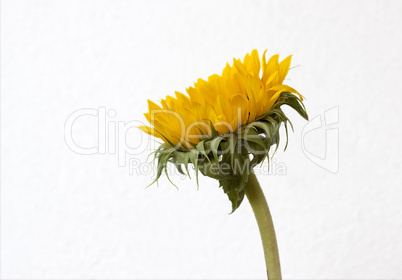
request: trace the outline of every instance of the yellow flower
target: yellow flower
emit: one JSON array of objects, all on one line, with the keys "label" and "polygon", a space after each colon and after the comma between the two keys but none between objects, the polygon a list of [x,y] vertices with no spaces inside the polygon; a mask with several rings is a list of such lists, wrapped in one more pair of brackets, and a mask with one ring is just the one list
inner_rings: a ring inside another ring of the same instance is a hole
[{"label": "yellow flower", "polygon": [[193,86],[186,89],[187,95],[175,91],[175,97],[168,96],[160,101],[161,107],[148,99],[149,112],[144,115],[152,127],[140,126],[143,131],[161,139],[166,143],[185,149],[191,149],[202,140],[212,136],[211,123],[220,136],[235,131],[240,127],[258,120],[273,106],[283,92],[296,93],[303,100],[301,96],[295,89],[283,84],[291,63],[291,56],[287,57],[279,63],[279,55],[272,56],[267,62],[265,56],[266,50],[260,61],[257,50],[253,50],[251,54],[247,54],[242,61],[234,58],[232,66],[227,63],[220,76],[216,74],[210,76],[207,81],[200,79]]},{"label": "yellow flower", "polygon": [[302,101],[302,97],[295,89],[283,84],[290,67],[291,55],[279,63],[279,55],[274,55],[266,62],[264,51],[261,61],[257,51],[253,50],[251,54],[247,54],[242,61],[234,58],[232,66],[227,64],[220,76],[215,74],[209,77],[207,81],[200,79],[191,87],[186,89],[187,95],[179,92],[175,92],[175,97],[169,96],[161,100],[160,105],[148,100],[149,112],[144,115],[152,126],[140,126],[142,130],[151,135],[158,137],[164,141],[153,153],[154,159],[157,163],[155,183],[164,171],[168,177],[167,162],[173,163],[180,173],[189,175],[188,167],[190,163],[194,168],[198,185],[198,171],[204,175],[216,179],[232,203],[232,211],[236,210],[243,200],[245,193],[245,187],[254,167],[268,157],[270,149],[275,145],[277,150],[281,139],[279,131],[283,123],[286,133],[286,150],[288,132],[287,125],[291,123],[281,108],[282,104],[292,108],[304,118],[309,119]]}]

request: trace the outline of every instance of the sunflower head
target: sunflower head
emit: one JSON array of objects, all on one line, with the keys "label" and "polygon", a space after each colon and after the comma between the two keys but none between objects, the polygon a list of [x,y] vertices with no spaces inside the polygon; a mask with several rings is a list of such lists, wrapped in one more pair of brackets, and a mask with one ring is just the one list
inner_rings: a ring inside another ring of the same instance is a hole
[{"label": "sunflower head", "polygon": [[207,81],[200,79],[193,86],[186,89],[187,95],[179,92],[175,92],[175,97],[169,96],[161,100],[160,105],[148,100],[149,112],[144,114],[151,126],[140,126],[143,131],[164,141],[154,153],[157,164],[157,175],[155,181],[159,179],[164,170],[168,176],[166,167],[168,162],[173,163],[182,174],[188,174],[188,165],[192,164],[195,168],[198,184],[198,170],[204,175],[217,179],[232,203],[232,211],[238,208],[244,197],[244,188],[252,168],[268,157],[271,146],[275,145],[277,150],[279,142],[279,128],[284,124],[287,138],[287,129],[290,122],[281,109],[281,105],[287,105],[294,109],[304,118],[309,119],[305,110],[302,97],[295,89],[283,83],[290,67],[291,55],[279,62],[279,55],[274,55],[266,62],[265,51],[260,61],[257,50],[253,50],[251,54],[247,54],[242,61],[238,59],[233,59],[233,65],[226,64],[221,75],[211,75]]}]

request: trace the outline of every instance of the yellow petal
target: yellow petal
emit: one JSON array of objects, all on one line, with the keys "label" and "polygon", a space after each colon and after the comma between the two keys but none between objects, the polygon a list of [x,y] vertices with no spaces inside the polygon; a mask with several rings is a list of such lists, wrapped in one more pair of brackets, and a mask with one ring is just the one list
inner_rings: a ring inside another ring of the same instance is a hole
[{"label": "yellow petal", "polygon": [[299,97],[302,102],[303,100],[303,98],[299,92],[293,88],[289,86],[281,84],[277,85],[276,85],[268,89],[269,90],[279,90],[283,89],[283,91],[294,93],[296,93]]},{"label": "yellow petal", "polygon": [[182,93],[181,93],[177,91],[175,91],[176,99],[177,97],[178,102],[185,106],[189,107],[191,104],[189,97],[188,97]]},{"label": "yellow petal", "polygon": [[[265,84],[267,80],[274,72],[279,71],[279,67],[278,63],[279,55],[273,55],[269,60],[264,71],[262,79],[264,85]],[[277,84],[277,79],[274,79],[272,83]]]},{"label": "yellow petal", "polygon": [[251,73],[252,71],[252,66],[253,68],[252,61],[250,54],[247,53],[244,58],[243,60],[243,64],[247,72],[247,73]]},{"label": "yellow petal", "polygon": [[245,76],[247,75],[247,71],[245,67],[242,62],[238,59],[234,59],[233,62],[234,67],[238,70],[241,75]]},{"label": "yellow petal", "polygon": [[176,106],[177,100],[171,96],[167,96],[166,99],[167,104],[168,104],[170,109],[174,111],[176,110]]},{"label": "yellow petal", "polygon": [[250,116],[248,118],[250,122],[253,121],[258,113],[260,105],[261,98],[260,96],[261,82],[259,78],[249,75],[246,78],[246,88],[248,100]]},{"label": "yellow petal", "polygon": [[250,110],[250,116],[249,121],[251,122],[264,113],[263,110],[263,101],[265,96],[266,96],[264,88],[261,88],[256,98],[255,107],[255,109],[252,113]]},{"label": "yellow petal", "polygon": [[151,114],[149,113],[144,113],[144,115],[147,120],[150,124],[152,124],[151,121]]},{"label": "yellow petal", "polygon": [[279,90],[281,91],[276,92],[268,101],[264,106],[263,110],[263,114],[267,112],[273,105],[276,102],[280,95],[284,90]]},{"label": "yellow petal", "polygon": [[234,127],[238,127],[239,125],[243,125],[247,123],[248,119],[249,110],[248,109],[248,103],[246,98],[242,95],[234,95],[232,99],[230,105],[233,111],[233,115],[237,122],[234,126]]},{"label": "yellow petal", "polygon": [[269,88],[271,83],[272,83],[273,80],[277,77],[278,73],[278,71],[277,71],[272,74],[270,76],[266,82],[266,88]]},{"label": "yellow petal", "polygon": [[190,97],[190,100],[193,101],[194,101],[202,105],[204,105],[205,101],[203,97],[195,88],[191,87],[187,88],[189,89],[186,89],[187,92]]},{"label": "yellow petal", "polygon": [[161,110],[162,108],[150,100],[146,100],[148,101],[148,109],[150,113],[152,110]]},{"label": "yellow petal", "polygon": [[286,76],[289,70],[291,62],[292,55],[291,55],[287,57],[279,64],[279,72],[278,83],[282,83]]},{"label": "yellow petal", "polygon": [[232,111],[230,105],[229,100],[227,99],[222,95],[218,95],[216,101],[215,109],[216,109],[218,115],[222,114],[225,120],[227,121],[231,121],[232,117]]},{"label": "yellow petal", "polygon": [[265,50],[262,57],[262,71],[264,72],[266,68],[266,64],[267,66],[266,61],[265,55],[267,51],[267,50]]},{"label": "yellow petal", "polygon": [[153,136],[157,133],[153,128],[146,126],[138,126],[138,128],[139,128],[146,133]]},{"label": "yellow petal", "polygon": [[161,102],[163,110],[164,109],[169,109],[169,107],[165,99],[162,99]]},{"label": "yellow petal", "polygon": [[258,52],[255,48],[251,53],[251,57],[252,71],[253,76],[258,77],[259,77],[260,67],[261,67]]},{"label": "yellow petal", "polygon": [[210,86],[207,81],[206,81],[202,79],[198,79],[197,83],[194,86],[196,90],[202,95],[204,100],[210,104],[214,104],[216,98],[216,94]]},{"label": "yellow petal", "polygon": [[159,133],[154,129],[150,127],[146,126],[139,126],[137,127],[146,133],[152,136],[157,137],[161,139],[166,143],[167,143],[166,139]]}]

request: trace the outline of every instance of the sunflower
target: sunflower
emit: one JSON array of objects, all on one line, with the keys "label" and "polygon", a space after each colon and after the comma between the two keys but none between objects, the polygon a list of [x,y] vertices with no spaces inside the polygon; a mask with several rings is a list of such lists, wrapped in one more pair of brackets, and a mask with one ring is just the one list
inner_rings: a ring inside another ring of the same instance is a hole
[{"label": "sunflower", "polygon": [[279,55],[273,55],[267,62],[265,58],[266,50],[260,60],[257,50],[253,50],[251,54],[247,54],[242,61],[238,59],[233,59],[233,66],[227,64],[220,76],[215,74],[209,77],[207,81],[200,79],[191,87],[186,90],[188,95],[178,92],[174,92],[176,97],[168,96],[160,101],[160,106],[148,100],[149,112],[144,114],[151,126],[139,126],[141,130],[164,141],[154,153],[154,158],[157,162],[156,182],[164,171],[170,181],[167,171],[167,162],[173,163],[180,173],[184,174],[183,165],[189,177],[188,164],[192,164],[195,168],[198,185],[198,172],[217,180],[232,203],[232,212],[238,208],[244,197],[244,188],[254,166],[264,161],[268,156],[271,146],[276,145],[276,150],[279,145],[279,129],[283,123],[287,134],[289,120],[281,109],[282,104],[294,108],[303,118],[308,119],[302,100],[302,96],[294,89],[283,82],[290,68],[291,56],[287,57],[279,63]]},{"label": "sunflower", "polygon": [[195,170],[198,185],[198,172],[219,181],[219,185],[227,195],[232,204],[232,213],[238,208],[246,195],[252,207],[259,227],[264,250],[268,279],[281,279],[279,256],[273,223],[266,200],[253,170],[256,165],[264,161],[268,156],[272,145],[278,149],[280,136],[279,129],[284,125],[287,139],[289,121],[282,109],[281,105],[287,105],[294,109],[304,118],[308,119],[301,95],[293,88],[283,83],[290,69],[291,55],[279,62],[279,55],[273,55],[267,62],[265,58],[266,50],[260,60],[257,50],[253,50],[251,54],[247,54],[243,60],[233,59],[233,65],[226,64],[221,75],[212,75],[207,80],[199,79],[193,86],[186,89],[187,95],[176,91],[174,97],[168,96],[160,101],[160,106],[148,100],[149,113],[144,114],[151,126],[140,126],[143,131],[164,141],[154,152],[154,158],[157,162],[156,182],[164,170],[169,180],[167,169],[168,162],[173,163],[179,172],[190,176],[187,165],[192,164]]},{"label": "sunflower", "polygon": [[212,137],[213,132],[210,128],[211,123],[219,135],[223,135],[236,132],[239,128],[262,118],[273,106],[284,92],[296,94],[302,102],[302,96],[293,88],[283,83],[289,71],[292,55],[279,62],[279,55],[273,55],[267,62],[265,57],[266,51],[264,52],[261,61],[256,49],[250,54],[246,54],[243,61],[234,58],[232,66],[227,63],[220,76],[216,74],[209,76],[207,80],[199,79],[193,86],[186,89],[187,95],[176,91],[174,97],[168,96],[160,101],[160,106],[148,99],[148,106],[149,112],[144,114],[151,126],[139,126],[141,130],[151,135],[162,139],[165,143],[185,149],[192,149],[201,141]]}]

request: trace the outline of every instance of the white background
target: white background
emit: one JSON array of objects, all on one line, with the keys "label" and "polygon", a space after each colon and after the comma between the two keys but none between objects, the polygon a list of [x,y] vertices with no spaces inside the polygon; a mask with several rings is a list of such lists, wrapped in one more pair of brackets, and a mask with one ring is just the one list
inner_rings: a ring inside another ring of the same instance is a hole
[{"label": "white background", "polygon": [[[304,154],[301,144],[302,131],[307,122],[293,112],[287,111],[295,126],[287,151],[280,150],[274,157],[277,162],[286,165],[286,175],[258,175],[271,209],[276,227],[284,279],[379,279],[402,278],[402,230],[401,119],[402,1],[287,1],[283,2],[247,1],[12,1],[1,2],[1,279],[265,279],[263,252],[256,223],[247,199],[232,216],[229,202],[215,180],[201,177],[198,192],[195,181],[172,175],[172,179],[179,187],[179,192],[163,177],[158,185],[145,189],[154,176],[146,171],[148,150],[143,144],[131,158],[142,164],[143,169],[130,176],[129,167],[119,167],[117,154],[80,155],[69,149],[64,141],[64,125],[70,114],[79,109],[104,107],[118,112],[108,123],[145,121],[146,99],[157,100],[177,90],[182,92],[196,80],[221,71],[227,61],[243,56],[254,48],[284,57],[293,53],[292,66],[301,65],[289,72],[287,83],[302,92],[311,119],[338,105],[340,122],[334,125],[339,131],[339,141],[325,138],[325,127],[306,135],[304,147],[314,154],[325,155],[326,143],[339,147],[339,171],[334,174],[315,164]],[[97,144],[97,118],[88,116],[75,123],[73,134],[75,141],[84,148]],[[131,147],[150,139],[133,127],[126,135]]]}]

